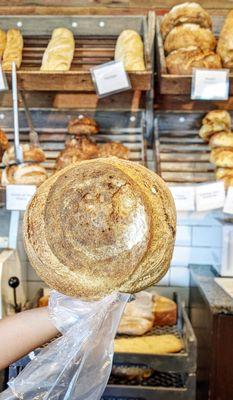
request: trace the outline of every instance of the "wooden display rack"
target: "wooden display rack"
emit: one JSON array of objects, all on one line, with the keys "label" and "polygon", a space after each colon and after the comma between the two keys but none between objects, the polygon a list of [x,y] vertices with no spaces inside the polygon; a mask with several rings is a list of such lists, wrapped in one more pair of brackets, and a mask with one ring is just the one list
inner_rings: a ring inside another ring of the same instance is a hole
[{"label": "wooden display rack", "polygon": [[[152,89],[153,81],[153,50],[155,27],[155,12],[149,12],[147,16],[81,16],[77,15],[71,16],[0,16],[0,28],[4,30],[12,28],[17,28],[21,30],[24,40],[23,57],[21,67],[17,72],[18,86],[19,90],[36,91],[56,91],[89,92],[94,91],[94,87],[91,77],[90,68],[114,59],[115,44],[118,36],[124,29],[132,29],[138,32],[142,36],[144,44],[144,56],[146,67],[146,71],[137,71],[129,73],[130,78],[133,90],[147,91]],[[75,52],[70,71],[64,72],[50,72],[40,71],[42,57],[49,41],[53,30],[58,27],[65,27],[73,31],[75,38]],[[12,74],[6,73],[10,82]]]}]

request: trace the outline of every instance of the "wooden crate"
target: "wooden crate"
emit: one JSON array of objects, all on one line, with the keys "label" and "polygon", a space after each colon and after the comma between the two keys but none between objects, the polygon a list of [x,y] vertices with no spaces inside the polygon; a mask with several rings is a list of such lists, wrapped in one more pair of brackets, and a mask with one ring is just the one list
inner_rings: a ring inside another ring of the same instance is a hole
[{"label": "wooden crate", "polygon": [[[205,114],[202,112],[157,112],[155,120],[155,134],[154,151],[156,162],[156,171],[168,184],[191,184],[209,182],[215,180],[215,176],[214,172],[215,166],[209,161],[210,151],[208,144],[199,137],[198,132],[201,126],[201,122]],[[233,111],[231,115],[233,118]]]},{"label": "wooden crate", "polygon": [[[159,90],[161,94],[166,95],[191,95],[191,85],[192,75],[179,75],[169,74],[166,67],[165,53],[164,49],[162,36],[160,30],[160,26],[162,18],[160,15],[156,19],[156,34],[155,38],[156,44],[156,59],[158,79]],[[216,37],[218,37],[222,26],[225,20],[225,16],[220,16],[212,15],[213,26],[213,30]],[[233,70],[230,73],[230,95],[233,95]]]},{"label": "wooden crate", "polygon": [[[77,15],[71,16],[0,16],[0,27],[5,30],[18,27],[22,32],[24,39],[23,60],[20,68],[17,72],[18,82],[19,89],[34,91],[72,91],[80,92],[84,91],[89,92],[94,90],[90,72],[90,68],[114,59],[115,46],[117,38],[122,31],[126,29],[134,29],[142,36],[144,44],[144,55],[146,67],[146,71],[137,71],[129,73],[130,78],[133,90],[137,90],[146,91],[151,89],[152,85],[153,63],[153,48],[155,28],[155,16],[154,12],[150,12],[147,16],[81,16]],[[73,31],[75,39],[75,52],[70,71],[64,72],[52,72],[40,71],[43,54],[51,37],[52,31],[58,27],[65,27]],[[11,80],[11,73],[6,73],[9,80]]]}]

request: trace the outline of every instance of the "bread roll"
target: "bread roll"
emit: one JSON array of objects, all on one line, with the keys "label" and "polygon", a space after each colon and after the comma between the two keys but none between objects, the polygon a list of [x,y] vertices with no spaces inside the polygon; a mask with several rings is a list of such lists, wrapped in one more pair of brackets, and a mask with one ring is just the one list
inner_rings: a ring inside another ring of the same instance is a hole
[{"label": "bread roll", "polygon": [[217,168],[215,172],[216,178],[218,180],[229,176],[233,176],[233,168]]},{"label": "bread roll", "polygon": [[98,125],[95,120],[90,117],[89,116],[80,114],[78,117],[70,120],[68,126],[68,132],[69,134],[82,135],[87,135],[96,134],[100,131]]},{"label": "bread roll", "polygon": [[34,185],[38,186],[46,180],[48,176],[46,171],[45,168],[37,164],[31,164],[27,163],[29,164],[24,164],[9,166],[4,169],[2,175],[2,185],[5,186],[9,184],[15,184]]},{"label": "bread roll", "polygon": [[172,300],[162,296],[155,296],[153,309],[154,315],[154,326],[162,326],[169,325],[167,326],[175,325],[177,321],[177,307],[176,303]]},{"label": "bread roll", "polygon": [[204,124],[210,124],[218,122],[223,122],[228,129],[232,128],[231,127],[231,115],[225,110],[213,110],[209,112],[208,112],[201,122]]},{"label": "bread roll", "polygon": [[170,31],[176,26],[186,23],[191,23],[196,24],[204,28],[212,29],[212,23],[211,18],[207,11],[204,10],[198,3],[192,2],[187,2],[175,6],[166,14],[165,14],[161,23],[161,27],[160,27],[163,38],[165,38]]},{"label": "bread roll", "polygon": [[228,68],[233,68],[233,10],[231,10],[227,16],[221,31],[219,37],[217,48],[217,52],[221,58],[222,60],[223,67]]},{"label": "bread roll", "polygon": [[108,157],[115,156],[119,158],[125,159],[129,159],[129,150],[127,147],[120,143],[114,142],[108,142],[110,143],[105,143],[98,146],[98,156],[101,157]]},{"label": "bread roll", "polygon": [[211,136],[209,143],[211,148],[223,147],[224,148],[232,148],[233,150],[233,133],[231,132],[220,132]]},{"label": "bread roll", "polygon": [[51,39],[44,53],[42,61],[41,70],[44,71],[68,71],[70,68],[73,59],[75,47],[75,42],[74,37],[72,32],[66,28],[57,28],[53,31]]},{"label": "bread roll", "polygon": [[8,149],[9,143],[8,144],[8,139],[4,131],[0,129],[0,161],[1,163],[4,152]]},{"label": "bread roll", "polygon": [[176,50],[170,53],[166,58],[166,65],[167,69],[170,74],[181,75],[191,75],[194,68],[201,68],[216,69],[221,68],[221,61],[219,56],[212,51],[208,50],[201,50],[194,47],[188,47],[190,48]]},{"label": "bread roll", "polygon": [[[30,144],[24,144],[22,145],[23,157],[23,161],[31,162],[29,161],[38,162],[44,162],[45,160],[45,155],[42,149],[39,147],[34,146]],[[11,146],[4,154],[2,160],[2,162],[6,165],[8,165],[15,160],[14,147],[15,146]]]},{"label": "bread roll", "polygon": [[145,70],[144,57],[144,48],[142,40],[140,36],[136,31],[132,30],[124,30],[119,36],[117,40],[115,51],[115,60],[123,61],[122,62],[126,71],[141,71]]},{"label": "bread roll", "polygon": [[193,46],[199,49],[204,50],[214,50],[216,46],[216,40],[211,30],[205,28],[201,28],[201,27],[195,24],[183,24],[176,27],[171,30],[168,34],[165,40],[164,45],[165,50],[168,54],[175,50],[186,48]]},{"label": "bread roll", "polygon": [[231,133],[230,132],[223,121],[217,121],[212,123],[206,124],[204,124],[199,131],[199,135],[203,140],[208,141],[212,135],[216,134],[217,133],[223,132],[227,134]]},{"label": "bread roll", "polygon": [[6,40],[7,36],[5,32],[4,31],[0,29],[0,57],[2,60],[3,55],[6,45]]},{"label": "bread roll", "polygon": [[85,161],[70,166],[58,172],[41,185],[30,203],[24,216],[24,239],[27,253],[31,264],[47,285],[65,294],[91,300],[101,298],[115,291],[131,293],[140,291],[161,279],[169,267],[173,251],[175,236],[176,214],[173,198],[163,180],[153,172],[138,164],[112,157]]},{"label": "bread roll", "polygon": [[83,136],[69,141],[65,145],[65,149],[61,151],[56,161],[56,165],[55,166],[57,171],[58,171],[70,165],[80,161],[98,157],[98,148],[96,144],[89,139]]},{"label": "bread roll", "polygon": [[115,339],[114,344],[114,351],[118,353],[126,353],[145,354],[156,355],[160,354],[176,353],[182,350],[183,346],[182,341],[172,334],[164,334],[166,335],[150,336],[131,338],[119,338]]},{"label": "bread roll", "polygon": [[212,150],[210,156],[210,161],[216,165],[216,166],[226,168],[233,168],[233,149],[229,148],[218,148]]},{"label": "bread roll", "polygon": [[23,39],[22,35],[20,31],[16,29],[11,29],[7,31],[6,46],[3,55],[3,61],[2,66],[3,70],[11,70],[12,68],[12,63],[15,62],[17,68],[20,68],[22,60],[23,43]]}]

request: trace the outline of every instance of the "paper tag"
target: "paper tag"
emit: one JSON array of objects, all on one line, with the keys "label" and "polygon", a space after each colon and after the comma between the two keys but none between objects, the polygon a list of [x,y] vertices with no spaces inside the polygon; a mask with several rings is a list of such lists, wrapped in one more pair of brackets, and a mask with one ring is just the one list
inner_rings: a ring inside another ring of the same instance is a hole
[{"label": "paper tag", "polygon": [[216,209],[221,208],[223,208],[225,200],[225,194],[224,183],[222,182],[214,182],[216,183],[212,183],[200,185],[196,186],[195,191],[196,189],[196,205],[197,211],[203,211]]},{"label": "paper tag", "polygon": [[194,187],[190,186],[183,186],[185,187],[177,186],[176,186],[169,187],[170,190],[174,199],[177,212],[178,211],[194,211],[195,209],[195,192]]},{"label": "paper tag", "polygon": [[26,209],[28,202],[29,202],[36,191],[36,186],[34,185],[7,185],[6,190],[6,206],[7,210],[18,210],[22,211]]},{"label": "paper tag", "polygon": [[102,97],[127,90],[131,89],[131,85],[127,74],[121,61],[112,61],[98,66],[91,69],[92,78],[96,89],[97,95],[100,97]]},{"label": "paper tag", "polygon": [[8,85],[5,73],[2,69],[2,65],[0,62],[0,91],[7,91],[8,89]]},{"label": "paper tag", "polygon": [[229,70],[225,69],[218,70],[198,69],[193,69],[192,82],[191,99],[196,100],[227,100],[229,97]]},{"label": "paper tag", "polygon": [[0,236],[0,248],[4,248],[8,247],[9,240],[8,237],[6,237],[2,236],[1,238]]},{"label": "paper tag", "polygon": [[223,211],[224,213],[233,214],[233,187],[229,187],[227,193],[224,206]]}]

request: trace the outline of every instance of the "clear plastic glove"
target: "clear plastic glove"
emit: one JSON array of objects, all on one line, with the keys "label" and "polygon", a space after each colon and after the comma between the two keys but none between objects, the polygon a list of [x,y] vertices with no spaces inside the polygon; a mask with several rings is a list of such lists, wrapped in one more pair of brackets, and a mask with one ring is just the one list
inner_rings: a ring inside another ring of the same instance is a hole
[{"label": "clear plastic glove", "polygon": [[92,302],[86,302],[60,294],[56,291],[52,291],[49,305],[52,321],[63,336],[49,345],[36,356],[15,379],[8,383],[9,389],[0,395],[0,400],[11,400],[15,399],[34,400],[99,400],[104,392],[111,370],[114,351],[114,338],[125,306],[131,295],[115,293],[98,301]]}]

